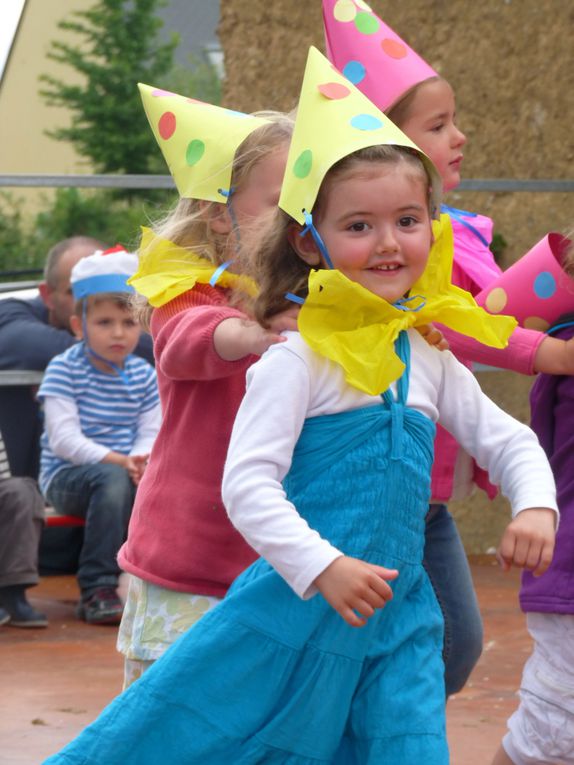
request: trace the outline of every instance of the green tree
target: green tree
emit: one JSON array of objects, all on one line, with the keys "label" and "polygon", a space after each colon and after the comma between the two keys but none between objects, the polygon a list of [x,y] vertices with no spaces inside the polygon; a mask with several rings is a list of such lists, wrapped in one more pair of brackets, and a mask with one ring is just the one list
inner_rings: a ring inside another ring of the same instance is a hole
[{"label": "green tree", "polygon": [[141,82],[161,86],[166,86],[166,77],[173,68],[173,54],[179,38],[174,34],[168,43],[159,43],[158,33],[163,23],[155,13],[164,0],[97,0],[91,9],[72,13],[76,20],[63,20],[58,28],[75,34],[82,42],[75,45],[53,40],[48,56],[52,60],[70,66],[83,76],[83,84],[73,85],[50,75],[42,75],[41,80],[46,86],[40,93],[50,105],[67,107],[72,113],[71,126],[47,132],[54,139],[71,141],[79,155],[89,159],[97,173],[148,173],[159,169],[157,146],[144,114],[136,83]]},{"label": "green tree", "polygon": [[189,54],[187,58],[188,66],[175,65],[167,78],[167,89],[178,94],[217,105],[221,103],[222,90],[220,78],[216,68],[204,54]]}]

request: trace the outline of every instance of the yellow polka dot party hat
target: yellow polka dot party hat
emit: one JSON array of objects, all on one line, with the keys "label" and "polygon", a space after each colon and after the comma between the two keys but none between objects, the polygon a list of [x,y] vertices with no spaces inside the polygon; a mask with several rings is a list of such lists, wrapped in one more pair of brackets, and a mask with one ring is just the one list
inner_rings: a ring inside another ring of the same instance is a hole
[{"label": "yellow polka dot party hat", "polygon": [[350,279],[333,267],[328,253],[313,223],[312,210],[325,175],[337,161],[361,149],[382,144],[403,147],[417,153],[427,169],[431,183],[430,210],[438,214],[442,183],[434,166],[419,148],[351,83],[331,65],[317,49],[311,48],[309,52],[279,204],[281,209],[310,231],[327,267],[310,271],[307,294],[298,317],[299,330],[310,347],[341,366],[349,384],[373,396],[381,393],[404,372],[404,365],[393,348],[400,331],[436,321],[490,346],[504,347],[517,321],[507,316],[492,316],[478,306],[470,294],[451,284],[453,249],[452,228],[447,214],[433,221],[433,241],[425,271],[403,298],[391,304]]},{"label": "yellow polka dot party hat", "polygon": [[230,190],[233,158],[240,144],[252,131],[268,122],[262,118],[223,108],[140,83],[138,87],[149,123],[182,198],[190,198],[218,202],[225,202]]},{"label": "yellow polka dot party hat", "polygon": [[303,209],[310,212],[316,199],[319,188],[326,173],[337,161],[357,150],[380,144],[393,144],[410,148],[420,154],[432,180],[432,209],[439,210],[442,183],[434,165],[406,135],[344,76],[336,70],[316,48],[310,47],[297,112],[296,123],[288,157],[279,206],[300,223],[304,223]]}]

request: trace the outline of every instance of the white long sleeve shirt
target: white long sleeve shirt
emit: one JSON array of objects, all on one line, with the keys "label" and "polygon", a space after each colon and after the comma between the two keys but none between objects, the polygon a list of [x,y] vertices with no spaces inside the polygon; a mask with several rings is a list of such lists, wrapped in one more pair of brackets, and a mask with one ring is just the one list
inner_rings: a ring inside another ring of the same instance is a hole
[{"label": "white long sleeve shirt", "polygon": [[[45,398],[44,407],[45,428],[50,445],[54,454],[63,460],[75,465],[92,464],[102,461],[110,451],[110,447],[104,446],[85,436],[82,432],[78,407],[74,400],[49,396]],[[131,455],[145,455],[150,453],[161,423],[161,407],[159,402],[151,409],[138,414],[136,439],[129,453]]]},{"label": "white long sleeve shirt", "polygon": [[[287,499],[281,483],[291,465],[292,454],[306,418],[380,404],[380,397],[367,395],[347,384],[341,367],[311,350],[297,332],[288,332],[286,342],[272,346],[248,372],[246,394],[235,421],[223,477],[222,496],[231,521],[254,549],[267,560],[301,597],[306,598],[315,594],[314,580],[341,552],[311,528]],[[499,408],[482,392],[474,376],[448,352],[440,352],[429,346],[416,331],[410,329],[411,361],[409,390],[406,404],[444,426],[490,475],[491,481],[499,486],[510,502],[513,516],[522,510],[534,507],[550,508],[558,513],[554,480],[547,459],[533,432]]]}]

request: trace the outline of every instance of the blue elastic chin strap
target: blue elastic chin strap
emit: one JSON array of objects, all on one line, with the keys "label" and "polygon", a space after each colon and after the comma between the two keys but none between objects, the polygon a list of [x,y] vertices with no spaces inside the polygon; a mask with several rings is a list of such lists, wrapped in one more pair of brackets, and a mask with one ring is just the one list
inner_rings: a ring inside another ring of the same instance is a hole
[{"label": "blue elastic chin strap", "polygon": [[441,212],[446,213],[459,222],[474,234],[481,242],[484,246],[489,247],[489,243],[479,231],[470,223],[465,219],[477,217],[478,214],[458,209],[444,204],[441,207]]},{"label": "blue elastic chin strap", "polygon": [[574,319],[568,320],[561,323],[555,325],[546,330],[546,334],[551,335],[560,330],[569,327],[574,326]]},{"label": "blue elastic chin strap", "polygon": [[[419,295],[412,295],[414,296],[404,297],[399,299],[391,305],[400,310],[407,312],[411,312],[415,313],[421,310],[426,304],[426,297]],[[421,301],[416,304],[412,305],[408,305],[413,301]]]},{"label": "blue elastic chin strap", "polygon": [[[238,251],[241,243],[240,230],[232,203],[231,197],[235,190],[232,186],[229,190],[221,188],[217,192],[227,199],[226,204],[232,223],[232,230],[236,240],[235,250]],[[212,275],[209,281],[210,286],[214,287],[225,270],[229,268],[233,261],[229,260],[219,266]]]},{"label": "blue elastic chin strap", "polygon": [[226,199],[226,203],[232,223],[232,229],[236,239],[236,250],[239,247],[241,242],[240,231],[237,219],[232,202],[232,196],[236,190],[233,186],[228,190],[221,188],[217,191]]},{"label": "blue elastic chin strap", "polygon": [[302,210],[305,222],[305,226],[298,236],[304,237],[308,232],[310,232],[328,268],[334,269],[334,267],[325,245],[313,222],[312,214],[304,209]]}]

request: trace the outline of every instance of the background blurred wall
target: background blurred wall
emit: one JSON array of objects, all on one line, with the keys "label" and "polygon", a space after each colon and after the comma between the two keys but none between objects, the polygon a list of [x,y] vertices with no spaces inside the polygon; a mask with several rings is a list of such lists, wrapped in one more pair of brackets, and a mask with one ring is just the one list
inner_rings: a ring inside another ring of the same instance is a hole
[{"label": "background blurred wall", "polygon": [[[372,0],[371,7],[452,84],[456,92],[459,125],[467,135],[463,173],[466,178],[570,179],[574,177],[574,51],[572,40],[574,4],[571,0],[483,0],[479,4],[466,0]],[[295,107],[309,44],[325,52],[320,0],[226,0],[220,4],[222,16],[218,32],[225,56],[224,104],[247,111],[264,108],[289,109]],[[490,215],[495,221],[495,228],[508,242],[503,264],[505,268],[550,230],[564,231],[574,227],[574,193],[496,193],[454,192],[446,199],[450,204]],[[468,552],[482,552],[494,545],[507,520],[507,506],[503,499],[490,503],[479,492],[469,502],[453,504]],[[479,374],[482,386],[501,406],[524,421],[528,421],[528,393],[532,380],[510,373],[491,372]]]},{"label": "background blurred wall", "polygon": [[[63,19],[70,18],[71,12],[89,9],[92,4],[92,0],[27,0],[0,87],[1,138],[0,143],[0,173],[5,174],[27,173],[32,174],[45,174],[89,172],[86,162],[79,157],[69,143],[50,139],[44,132],[69,124],[69,115],[63,107],[49,107],[38,92],[41,86],[39,78],[43,74],[48,74],[58,78],[63,77],[72,85],[82,82],[78,73],[46,58],[52,40],[62,40],[63,35],[56,25]],[[49,192],[43,190],[18,188],[11,190],[15,196],[25,199],[31,204],[31,209],[35,209]]]}]

